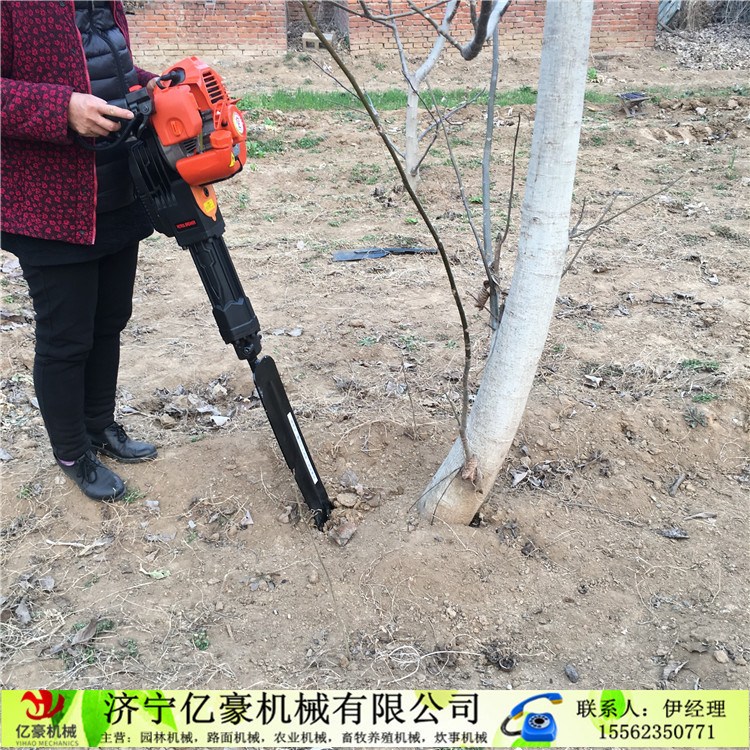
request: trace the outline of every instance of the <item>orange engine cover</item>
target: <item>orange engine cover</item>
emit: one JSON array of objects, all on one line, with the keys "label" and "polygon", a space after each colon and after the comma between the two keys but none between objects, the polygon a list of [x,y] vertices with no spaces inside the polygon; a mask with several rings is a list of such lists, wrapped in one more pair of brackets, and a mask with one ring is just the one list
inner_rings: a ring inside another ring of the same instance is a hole
[{"label": "orange engine cover", "polygon": [[246,159],[246,129],[242,114],[236,106],[236,100],[230,98],[220,76],[208,65],[196,57],[189,57],[180,61],[165,71],[153,92],[154,113],[151,117],[151,123],[165,152],[175,146],[181,157],[175,159],[173,166],[187,183],[194,186],[210,184],[230,177],[242,169]]}]

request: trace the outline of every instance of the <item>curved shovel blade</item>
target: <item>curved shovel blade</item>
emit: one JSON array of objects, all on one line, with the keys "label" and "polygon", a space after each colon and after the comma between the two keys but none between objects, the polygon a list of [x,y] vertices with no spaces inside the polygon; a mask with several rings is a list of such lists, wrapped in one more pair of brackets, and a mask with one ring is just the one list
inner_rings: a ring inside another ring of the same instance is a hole
[{"label": "curved shovel blade", "polygon": [[333,507],[317,471],[291,407],[274,361],[270,356],[263,356],[251,364],[253,370],[255,385],[272,428],[288,466],[293,473],[295,480],[306,503],[312,511],[315,524],[320,529],[329,517]]}]

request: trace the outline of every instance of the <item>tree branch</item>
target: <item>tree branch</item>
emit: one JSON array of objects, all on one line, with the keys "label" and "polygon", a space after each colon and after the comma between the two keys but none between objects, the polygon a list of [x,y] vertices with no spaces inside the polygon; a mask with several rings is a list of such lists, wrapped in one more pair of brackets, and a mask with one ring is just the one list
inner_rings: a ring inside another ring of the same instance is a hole
[{"label": "tree branch", "polygon": [[[451,110],[443,114],[443,119],[450,124],[450,119],[454,114],[472,104],[480,98],[485,91],[479,91],[470,99],[460,104]],[[419,136],[420,140],[441,124],[436,118],[432,124],[423,131]]]},{"label": "tree branch", "polygon": [[499,71],[499,34],[496,26],[493,35],[492,65],[486,116],[485,136],[482,161],[483,235],[482,245],[480,249],[487,274],[487,292],[489,293],[491,324],[491,328],[495,330],[499,324],[498,316],[499,306],[497,286],[490,268],[492,260],[491,241],[491,216],[490,193],[491,184],[490,175],[494,128],[494,112],[496,100],[497,83]]},{"label": "tree branch", "polygon": [[[438,136],[437,131],[433,136],[433,137],[430,143],[426,146],[424,151],[422,155],[417,163],[412,169],[412,174],[416,174],[418,173],[422,163],[427,156],[432,147],[436,141]],[[417,140],[421,141],[421,137]]]},{"label": "tree branch", "polygon": [[475,34],[473,39],[465,45],[460,44],[446,30],[442,30],[435,20],[426,11],[418,9],[412,0],[407,0],[410,8],[430,23],[437,32],[442,36],[453,46],[457,48],[464,59],[468,61],[476,58],[487,40],[491,37],[500,20],[510,4],[510,0],[481,0],[480,12],[477,16],[473,4],[471,4],[472,22],[475,28]]},{"label": "tree branch", "polygon": [[[443,49],[445,40],[443,36],[438,36],[429,54],[425,60],[415,73],[415,78],[418,86],[421,83],[433,67]],[[450,0],[446,8],[443,21],[438,28],[447,33],[458,9],[460,0]],[[413,3],[409,0],[410,6]]]},{"label": "tree branch", "polygon": [[326,69],[326,67],[322,65],[315,59],[311,59],[311,62],[323,73],[329,77],[341,88],[347,93],[351,96],[359,101],[359,100],[355,92],[348,88],[344,83],[334,76],[330,70]]},{"label": "tree branch", "polygon": [[499,272],[499,265],[502,247],[509,233],[511,215],[515,182],[516,168],[516,158],[520,129],[521,115],[518,116],[511,161],[511,175],[509,193],[508,206],[506,216],[506,223],[503,232],[498,234],[496,241],[493,260],[491,268],[495,277]]},{"label": "tree branch", "polygon": [[[369,8],[365,0],[359,0],[359,5],[364,10],[360,13],[355,11],[347,5],[339,2],[329,2],[332,7],[345,11],[352,15],[366,19],[381,24],[390,26],[390,21],[405,17],[409,17],[415,15],[415,11],[407,11],[395,14],[383,15],[375,15]],[[438,0],[427,7],[423,10],[431,10],[446,4],[449,0]]]},{"label": "tree branch", "polygon": [[[441,114],[434,93],[430,87],[434,106],[446,143],[459,187],[459,191],[463,206],[480,253],[487,275],[492,285],[489,267],[482,250],[482,243],[473,221],[472,214],[465,193],[464,187],[459,168],[454,155],[445,123],[445,119]],[[471,362],[470,349],[469,354],[465,357],[462,378],[462,409],[459,422],[459,434],[464,450],[465,465],[468,464],[472,455],[466,431],[469,406],[469,378]]]},{"label": "tree branch", "polygon": [[[420,200],[411,186],[398,154],[387,136],[378,116],[357,80],[325,36],[313,17],[308,0],[303,0],[302,4],[310,24],[319,41],[332,57],[347,78],[369,115],[375,127],[376,131],[383,141],[399,173],[404,187],[435,243],[445,270],[461,324],[464,344],[465,361],[471,362],[471,343],[469,333],[468,321],[451,267],[447,252],[440,236]],[[474,455],[467,443],[464,442],[465,464],[469,464],[474,459]],[[465,435],[465,424],[463,428]]]},{"label": "tree branch", "polygon": [[570,270],[582,249],[595,231],[604,226],[623,214],[630,211],[654,197],[666,191],[682,179],[684,175],[680,175],[665,186],[631,204],[605,219],[605,217],[611,208],[619,194],[615,194],[612,199],[605,207],[600,214],[598,220],[591,226],[582,230],[577,230],[582,218],[581,216],[575,226],[569,233],[569,239],[574,239],[578,237],[584,237],[580,245],[571,259],[561,274],[561,278]]},{"label": "tree branch", "polygon": [[[412,8],[413,12],[421,16],[431,24],[440,37],[444,38],[447,42],[456,48],[462,55],[462,46],[458,41],[453,38],[447,29],[441,29],[440,25],[425,11],[417,8],[411,0],[407,0],[410,8]],[[455,7],[458,8],[458,2]]]}]

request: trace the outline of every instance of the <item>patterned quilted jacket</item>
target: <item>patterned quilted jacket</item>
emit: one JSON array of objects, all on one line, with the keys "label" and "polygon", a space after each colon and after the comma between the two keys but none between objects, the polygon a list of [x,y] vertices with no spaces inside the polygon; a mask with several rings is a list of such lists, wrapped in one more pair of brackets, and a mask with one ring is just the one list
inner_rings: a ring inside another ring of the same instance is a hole
[{"label": "patterned quilted jacket", "polygon": [[[34,237],[93,245],[95,235],[96,183],[94,154],[75,143],[67,126],[67,108],[72,92],[90,93],[90,85],[82,43],[75,21],[74,0],[35,2],[3,0],[0,4],[2,14],[1,57],[1,159],[2,231]],[[113,0],[113,12],[117,24],[129,42],[126,18],[121,3]],[[136,67],[139,84],[145,85],[153,74]]]}]

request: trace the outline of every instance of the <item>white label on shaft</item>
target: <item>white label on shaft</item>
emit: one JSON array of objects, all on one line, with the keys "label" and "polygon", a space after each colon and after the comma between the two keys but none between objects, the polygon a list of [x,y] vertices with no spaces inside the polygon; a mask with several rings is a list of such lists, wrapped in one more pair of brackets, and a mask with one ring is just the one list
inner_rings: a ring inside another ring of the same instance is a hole
[{"label": "white label on shaft", "polygon": [[300,451],[303,457],[309,474],[315,485],[319,481],[300,434],[294,417],[291,411],[287,415],[288,422],[289,422],[293,432]]}]

